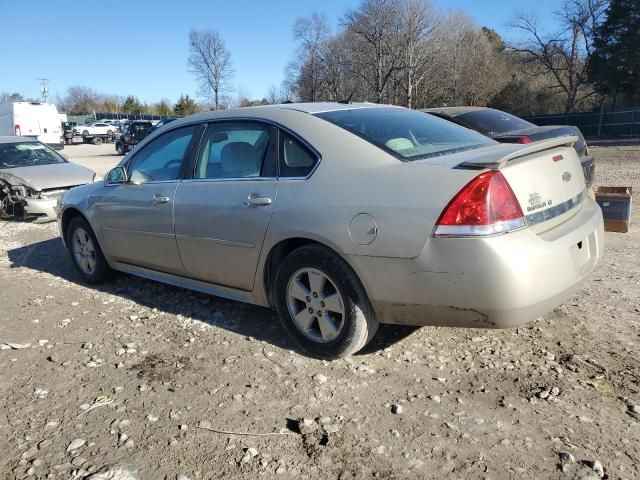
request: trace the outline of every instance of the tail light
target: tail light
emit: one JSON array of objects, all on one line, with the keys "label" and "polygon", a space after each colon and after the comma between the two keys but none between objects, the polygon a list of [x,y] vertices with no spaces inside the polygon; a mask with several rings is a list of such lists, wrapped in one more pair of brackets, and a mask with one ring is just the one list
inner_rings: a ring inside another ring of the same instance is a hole
[{"label": "tail light", "polygon": [[16,124],[14,130],[15,137],[16,136],[21,136],[21,128],[19,124]]},{"label": "tail light", "polygon": [[528,144],[533,142],[533,140],[530,136],[526,135],[519,137],[516,141],[516,143],[521,144]]},{"label": "tail light", "polygon": [[481,236],[508,232],[525,226],[524,216],[516,197],[503,175],[497,170],[490,170],[477,176],[472,180],[456,194],[443,211],[438,220],[434,234],[438,236]]}]

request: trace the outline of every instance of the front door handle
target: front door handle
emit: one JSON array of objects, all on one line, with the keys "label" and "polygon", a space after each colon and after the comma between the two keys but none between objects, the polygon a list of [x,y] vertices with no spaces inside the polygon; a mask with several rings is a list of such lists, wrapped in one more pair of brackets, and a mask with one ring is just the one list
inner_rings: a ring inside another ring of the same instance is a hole
[{"label": "front door handle", "polygon": [[245,202],[245,205],[250,207],[265,206],[269,205],[273,202],[271,198],[265,197],[255,193],[250,195]]},{"label": "front door handle", "polygon": [[157,195],[155,195],[153,199],[153,204],[157,206],[157,205],[166,204],[170,202],[170,198],[165,196]]}]

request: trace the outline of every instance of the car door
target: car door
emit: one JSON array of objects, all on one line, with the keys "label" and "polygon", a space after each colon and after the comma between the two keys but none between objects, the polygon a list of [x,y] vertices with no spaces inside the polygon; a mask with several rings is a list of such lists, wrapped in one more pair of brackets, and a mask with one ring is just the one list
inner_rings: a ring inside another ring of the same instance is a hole
[{"label": "car door", "polygon": [[107,192],[96,207],[108,253],[117,261],[175,274],[184,273],[175,238],[173,219],[174,199],[180,180],[183,164],[189,157],[198,127],[194,125],[175,129],[165,133],[135,152],[127,164],[128,183],[107,186]]},{"label": "car door", "polygon": [[183,181],[176,192],[175,209],[175,233],[180,254],[188,275],[194,278],[217,284],[245,290],[252,289],[263,240],[273,211],[276,195],[275,161],[277,154],[277,138],[276,129],[269,125],[252,121],[222,121],[209,124],[203,134],[198,153],[195,158],[192,179]]}]

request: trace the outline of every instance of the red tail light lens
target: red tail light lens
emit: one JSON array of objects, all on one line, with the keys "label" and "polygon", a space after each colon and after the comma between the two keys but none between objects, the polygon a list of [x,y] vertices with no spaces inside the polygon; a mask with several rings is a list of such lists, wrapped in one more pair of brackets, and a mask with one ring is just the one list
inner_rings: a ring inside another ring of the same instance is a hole
[{"label": "red tail light lens", "polygon": [[458,192],[443,211],[437,223],[435,235],[441,236],[476,236],[497,234],[523,227],[525,223],[523,213],[513,191],[504,177],[498,170],[490,170],[477,176]]},{"label": "red tail light lens", "polygon": [[519,137],[516,142],[516,143],[521,144],[528,144],[533,142],[533,140],[530,136],[526,135],[525,136]]},{"label": "red tail light lens", "polygon": [[21,128],[19,124],[16,124],[14,128],[14,132],[15,136],[21,136]]}]

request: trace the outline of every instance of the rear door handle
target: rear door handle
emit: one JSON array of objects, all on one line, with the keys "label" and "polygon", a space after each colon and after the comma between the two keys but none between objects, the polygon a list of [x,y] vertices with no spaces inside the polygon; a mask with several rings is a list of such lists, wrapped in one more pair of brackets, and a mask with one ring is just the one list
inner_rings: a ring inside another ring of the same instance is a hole
[{"label": "rear door handle", "polygon": [[157,195],[155,195],[153,199],[153,204],[157,206],[157,205],[166,204],[170,202],[170,198],[165,196]]},{"label": "rear door handle", "polygon": [[250,207],[265,206],[269,205],[273,202],[271,198],[265,197],[255,193],[252,193],[247,199],[244,203],[245,205]]}]

